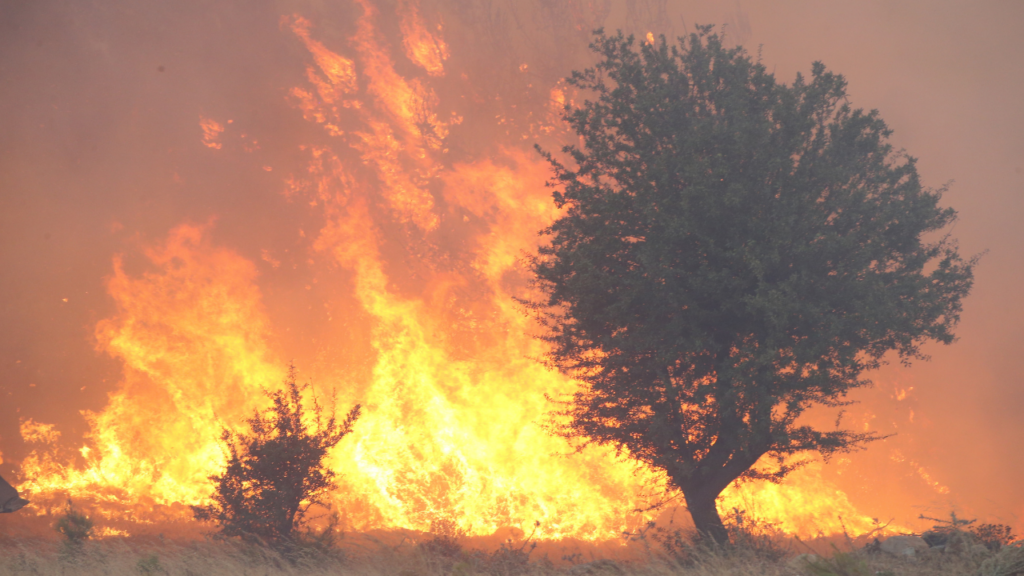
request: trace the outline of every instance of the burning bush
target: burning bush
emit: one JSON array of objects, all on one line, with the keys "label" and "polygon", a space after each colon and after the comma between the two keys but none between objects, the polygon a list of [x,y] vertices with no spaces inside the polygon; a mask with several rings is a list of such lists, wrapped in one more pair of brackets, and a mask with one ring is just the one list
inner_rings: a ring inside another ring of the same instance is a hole
[{"label": "burning bush", "polygon": [[[217,484],[211,504],[191,507],[197,520],[217,522],[222,534],[280,547],[287,547],[297,543],[296,529],[306,528],[307,513],[312,505],[329,506],[324,498],[335,488],[336,473],[325,466],[323,461],[329,451],[349,433],[362,408],[357,404],[340,423],[332,413],[324,423],[322,407],[314,400],[312,407],[316,431],[310,430],[305,420],[301,394],[308,386],[297,386],[295,369],[293,365],[289,370],[283,389],[267,393],[273,405],[261,414],[258,410],[248,421],[249,433],[234,433],[225,429],[221,438],[229,450],[229,460],[222,474],[209,477]],[[317,539],[320,543],[329,541],[335,523],[331,523]]]}]

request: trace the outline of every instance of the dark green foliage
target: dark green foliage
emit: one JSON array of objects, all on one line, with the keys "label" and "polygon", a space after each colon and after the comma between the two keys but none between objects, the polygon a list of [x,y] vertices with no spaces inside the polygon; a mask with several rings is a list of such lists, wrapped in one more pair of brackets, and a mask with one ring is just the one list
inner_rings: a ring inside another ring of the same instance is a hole
[{"label": "dark green foliage", "polygon": [[362,409],[357,404],[340,423],[333,414],[323,422],[321,405],[313,403],[315,429],[311,430],[305,422],[301,394],[305,387],[297,386],[295,369],[291,366],[283,389],[267,393],[273,405],[263,413],[257,412],[247,420],[249,432],[235,434],[225,429],[222,438],[229,451],[229,459],[224,473],[209,477],[217,484],[209,505],[191,507],[196,519],[216,522],[225,536],[237,536],[286,548],[307,542],[315,547],[333,538],[333,523],[321,534],[298,530],[305,527],[307,513],[312,505],[328,506],[326,498],[335,487],[336,473],[324,466],[323,459],[351,430]]},{"label": "dark green foliage", "polygon": [[[828,456],[856,448],[878,436],[839,429],[823,430],[796,423],[811,405],[841,406],[849,390],[869,384],[863,375],[892,351],[904,362],[920,357],[925,341],[952,342],[963,299],[971,288],[975,259],[961,259],[955,242],[941,232],[956,219],[953,209],[939,207],[940,192],[922,188],[913,159],[891,149],[890,131],[877,113],[853,109],[846,102],[846,80],[815,62],[809,79],[798,75],[792,85],[783,85],[739,48],[727,49],[708,26],[676,45],[634,45],[633,39],[599,33],[592,47],[603,59],[595,68],[573,73],[568,83],[594,97],[564,116],[580,137],[580,145],[564,148],[575,168],[545,153],[555,170],[555,202],[565,213],[544,231],[551,239],[531,264],[547,299],[529,304],[547,324],[551,363],[583,384],[555,415],[553,429],[581,447],[590,443],[607,445],[664,472],[681,492],[699,530],[720,542],[728,538],[714,500],[735,479],[780,480],[801,463],[790,458],[809,451]],[[765,455],[771,467],[754,466]]]},{"label": "dark green foliage", "polygon": [[84,541],[90,539],[93,533],[93,522],[87,515],[74,508],[73,504],[70,498],[66,502],[64,513],[58,518],[55,529],[64,539],[66,544],[72,546],[80,546]]}]

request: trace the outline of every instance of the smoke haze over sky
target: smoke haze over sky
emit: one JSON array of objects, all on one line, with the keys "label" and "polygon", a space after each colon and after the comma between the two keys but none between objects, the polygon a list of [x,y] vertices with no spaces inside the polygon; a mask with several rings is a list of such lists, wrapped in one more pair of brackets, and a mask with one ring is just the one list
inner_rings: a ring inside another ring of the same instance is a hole
[{"label": "smoke haze over sky", "polygon": [[[282,195],[287,177],[305,170],[309,148],[329,138],[288,101],[289,89],[305,82],[309,52],[282,24],[282,17],[298,14],[312,21],[317,39],[343,53],[361,10],[346,1],[207,2],[0,0],[0,327],[0,475],[17,477],[18,464],[31,450],[18,433],[24,419],[56,424],[67,446],[79,447],[90,427],[81,411],[101,411],[123,378],[121,362],[97,348],[95,325],[117,312],[106,286],[115,254],[124,254],[126,271],[137,275],[147,265],[140,253],[183,223],[207,224],[213,245],[229,247],[258,266],[264,307],[274,329],[277,357],[294,358],[318,377],[335,377],[334,364],[349,366],[354,381],[367,377],[372,361],[364,312],[341,296],[351,278],[346,269],[313,270],[298,232],[319,230],[322,218]],[[929,346],[932,361],[885,368],[875,376],[876,387],[858,392],[855,415],[870,414],[875,431],[898,434],[846,460],[826,465],[825,472],[864,513],[909,524],[918,513],[939,517],[952,508],[1024,529],[1024,449],[1024,305],[1020,296],[1024,261],[1024,3],[1013,1],[721,1],[567,0],[580,14],[578,21],[639,34],[681,35],[704,23],[724,25],[729,38],[757,54],[779,81],[788,82],[818,59],[847,78],[852,105],[878,111],[894,132],[891,141],[915,157],[925,186],[950,186],[942,201],[961,215],[953,231],[965,256],[985,252],[953,346]],[[469,71],[462,84],[437,88],[442,108],[466,100],[466,121],[452,126],[451,157],[472,160],[508,144],[495,116],[531,104],[531,89],[550,88],[562,77],[588,63],[586,32],[553,19],[540,1],[423,0],[421,12],[444,22],[450,49],[449,69]],[[224,151],[204,146],[200,118],[223,122]],[[332,302],[331,315],[352,328],[330,346],[323,302]],[[524,64],[533,76],[528,88],[519,67]],[[397,34],[397,25],[384,22],[384,34]],[[395,3],[377,2],[384,14]]]}]

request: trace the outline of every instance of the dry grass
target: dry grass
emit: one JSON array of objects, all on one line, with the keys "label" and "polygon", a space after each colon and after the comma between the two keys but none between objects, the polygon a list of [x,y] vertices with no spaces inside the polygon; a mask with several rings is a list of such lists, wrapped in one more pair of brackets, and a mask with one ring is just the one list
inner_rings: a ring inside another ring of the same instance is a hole
[{"label": "dry grass", "polygon": [[1019,541],[1004,547],[991,557],[984,560],[979,571],[980,576],[1015,576],[1024,575],[1024,541]]},{"label": "dry grass", "polygon": [[[676,562],[651,551],[643,558],[611,560],[591,556],[583,563],[578,556],[553,561],[546,556],[527,555],[514,546],[494,551],[443,551],[406,542],[391,546],[371,538],[349,537],[337,554],[302,553],[290,559],[262,548],[217,541],[173,542],[154,539],[145,541],[113,538],[87,542],[79,549],[69,549],[53,541],[0,539],[0,576],[46,575],[119,576],[282,576],[315,575],[389,576],[815,576],[958,576],[979,574],[982,563],[988,560],[986,575],[1008,576],[1015,573],[995,569],[996,553],[984,557],[935,554],[920,559],[905,559],[859,552],[821,561],[814,567],[794,558],[795,553],[780,560],[767,560],[749,551],[740,550],[728,553],[702,551],[692,552],[685,562]],[[1001,557],[1000,568],[1017,560]]]}]

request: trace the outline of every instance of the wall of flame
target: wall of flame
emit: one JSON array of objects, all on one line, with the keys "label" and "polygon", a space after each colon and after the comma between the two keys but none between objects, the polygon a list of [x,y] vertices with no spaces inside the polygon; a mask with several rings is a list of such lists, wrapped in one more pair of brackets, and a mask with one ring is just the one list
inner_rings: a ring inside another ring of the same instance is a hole
[{"label": "wall of flame", "polygon": [[[520,261],[543,240],[536,232],[557,216],[545,183],[550,171],[531,147],[535,141],[552,150],[570,138],[558,119],[562,104],[579,99],[557,79],[585,62],[586,33],[611,15],[612,3],[574,1],[528,16],[560,30],[537,45],[567,47],[558,61],[504,62],[493,53],[494,71],[456,49],[500,28],[509,16],[476,2],[476,20],[459,20],[445,3],[353,1],[345,26],[321,27],[313,10],[281,15],[274,33],[287,40],[303,66],[278,96],[293,112],[287,132],[305,138],[286,154],[268,154],[275,132],[263,134],[223,113],[200,111],[192,119],[193,142],[214,162],[230,163],[275,179],[278,195],[267,201],[280,211],[258,250],[224,232],[215,212],[181,220],[157,238],[136,237],[109,259],[104,290],[115,306],[91,325],[96,351],[119,361],[123,376],[101,409],[83,412],[89,430],[75,450],[61,439],[61,427],[22,416],[19,433],[30,452],[19,461],[20,490],[32,495],[38,514],[48,514],[68,496],[88,503],[100,515],[111,519],[129,510],[136,526],[189,519],[187,505],[202,502],[212,489],[208,477],[224,463],[219,430],[239,427],[246,416],[264,406],[264,391],[279,385],[292,359],[320,397],[336,395],[339,411],[358,401],[367,407],[355,430],[329,458],[343,479],[333,502],[351,529],[398,528],[427,531],[439,521],[453,521],[471,534],[490,534],[506,527],[528,527],[539,521],[541,538],[611,539],[648,521],[656,512],[637,512],[662,497],[663,478],[598,448],[567,456],[568,446],[544,431],[546,397],[571,391],[575,384],[536,361],[544,352],[531,320],[513,301],[531,290]],[[720,502],[722,512],[740,508],[799,536],[866,532],[878,525],[836,485],[848,459],[828,472],[819,462],[797,472],[785,484],[732,486]],[[916,461],[887,449],[891,462],[910,467],[937,495],[950,490]],[[664,27],[659,10],[640,11],[632,4],[625,18],[646,32]],[[870,427],[876,414],[870,408],[852,415],[847,424]],[[305,308],[302,318],[316,316],[316,341],[300,335],[308,326],[293,311]]]}]

